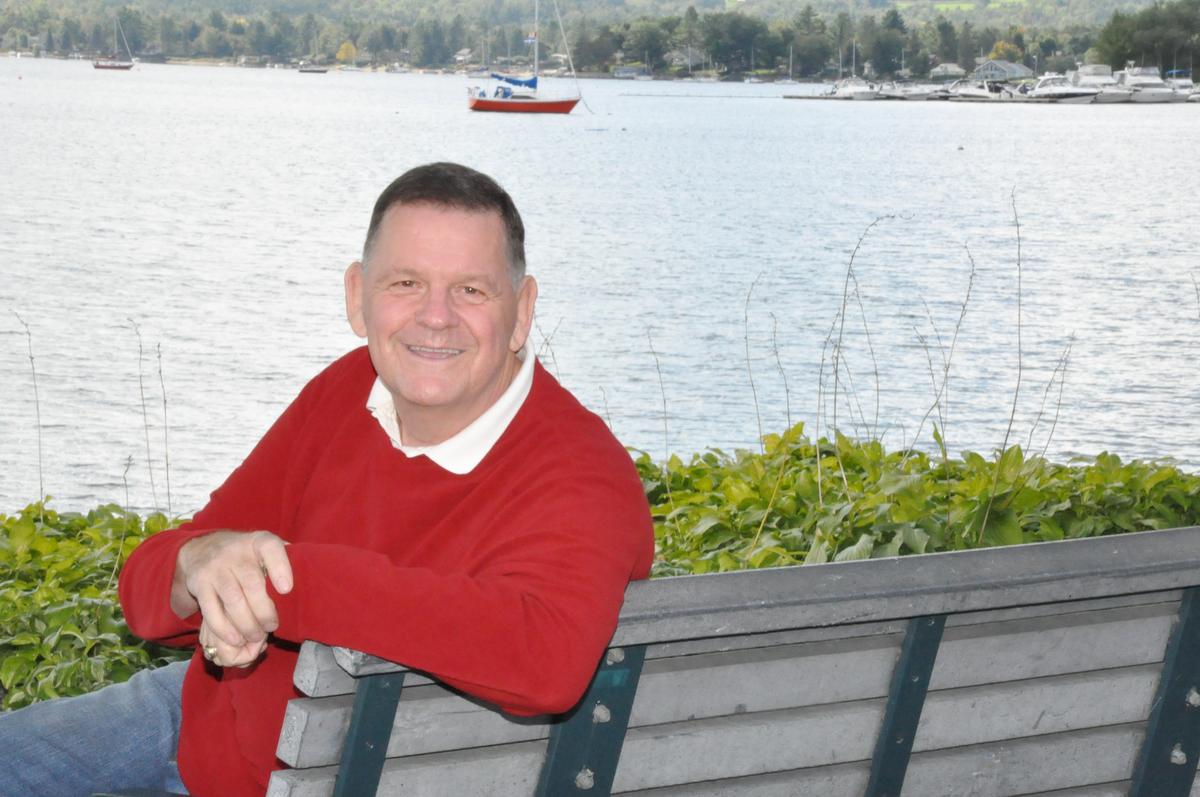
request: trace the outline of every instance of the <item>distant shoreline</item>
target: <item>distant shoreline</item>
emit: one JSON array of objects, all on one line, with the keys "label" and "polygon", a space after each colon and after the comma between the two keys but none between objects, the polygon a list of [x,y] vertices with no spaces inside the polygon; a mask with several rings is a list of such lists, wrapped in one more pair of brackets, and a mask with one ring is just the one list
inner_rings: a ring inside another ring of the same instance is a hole
[{"label": "distant shoreline", "polygon": [[[136,64],[177,65],[253,69],[273,69],[299,71],[300,63],[239,63],[230,59],[199,57],[169,57],[149,59],[140,56],[135,59]],[[335,63],[331,64],[310,64],[330,72],[379,72],[407,74],[437,74],[469,77],[468,72],[446,68],[424,68],[405,66],[399,69],[389,66],[349,66]],[[31,51],[8,51],[8,57],[54,60],[71,60],[90,61],[104,56],[78,54],[66,55],[56,54],[36,54]],[[576,74],[576,78],[585,79],[634,81],[633,77],[619,77],[607,72],[581,71]],[[652,81],[671,81],[686,80],[690,75],[661,74],[651,76]],[[724,76],[717,76],[717,82],[742,82],[743,76],[740,72]],[[796,83],[825,85],[828,81],[818,78],[797,78]],[[543,71],[540,77],[569,79],[572,75],[550,74]],[[472,71],[484,68],[477,65]],[[775,82],[767,78],[764,83]]]}]

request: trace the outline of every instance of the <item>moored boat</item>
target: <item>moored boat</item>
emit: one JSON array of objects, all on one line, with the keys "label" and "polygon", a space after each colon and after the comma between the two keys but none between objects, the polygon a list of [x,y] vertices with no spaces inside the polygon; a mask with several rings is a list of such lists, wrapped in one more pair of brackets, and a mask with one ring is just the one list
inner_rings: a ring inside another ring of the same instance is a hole
[{"label": "moored boat", "polygon": [[1119,87],[1128,88],[1131,92],[1131,102],[1138,103],[1164,103],[1186,101],[1188,97],[1177,92],[1165,83],[1161,78],[1158,67],[1138,67],[1130,65],[1127,69],[1117,73],[1117,83]]},{"label": "moored boat", "polygon": [[1200,101],[1200,91],[1194,83],[1191,74],[1191,70],[1179,69],[1175,69],[1168,71],[1165,83],[1177,92],[1186,96],[1187,101]]},{"label": "moored boat", "polygon": [[[92,60],[93,69],[124,71],[131,70],[135,63],[118,16],[115,18],[113,54],[112,58]],[[117,38],[118,32],[125,45],[127,59],[122,59],[117,55],[119,51]]]},{"label": "moored boat", "polygon": [[1117,80],[1113,75],[1111,67],[1105,64],[1081,64],[1073,71],[1066,74],[1072,85],[1080,87],[1095,88],[1099,91],[1093,100],[1093,104],[1104,104],[1131,102],[1132,90],[1117,85]]},{"label": "moored boat", "polygon": [[1031,99],[1068,104],[1087,104],[1093,102],[1094,98],[1100,93],[1100,89],[1093,87],[1072,85],[1065,76],[1055,73],[1046,73],[1038,81],[1034,88],[1029,91],[1028,95]]},{"label": "moored boat", "polygon": [[[469,97],[469,108],[474,111],[493,112],[544,113],[569,114],[579,101],[581,97],[557,98],[539,98],[532,91],[528,92],[515,91],[500,85],[493,96],[488,97],[482,89],[468,91],[478,91]],[[504,76],[492,75],[503,79]]]},{"label": "moored boat", "polygon": [[878,91],[879,99],[920,100],[926,100],[934,98],[941,91],[941,87],[933,84],[922,84],[905,81],[891,81],[880,84]]},{"label": "moored boat", "polygon": [[538,95],[539,54],[539,3],[535,0],[534,9],[534,29],[531,35],[533,47],[533,71],[529,77],[520,77],[492,72],[491,77],[499,82],[490,97],[485,89],[477,86],[468,88],[468,108],[473,111],[512,113],[569,114],[581,98],[578,94],[573,97],[546,98]]},{"label": "moored boat", "polygon": [[858,100],[876,100],[879,94],[877,85],[855,76],[840,80],[834,84],[826,94],[830,97],[835,99]]},{"label": "moored boat", "polygon": [[1004,83],[990,80],[962,79],[953,82],[948,88],[948,100],[956,102],[981,102],[1020,101],[1029,99],[1018,93]]}]

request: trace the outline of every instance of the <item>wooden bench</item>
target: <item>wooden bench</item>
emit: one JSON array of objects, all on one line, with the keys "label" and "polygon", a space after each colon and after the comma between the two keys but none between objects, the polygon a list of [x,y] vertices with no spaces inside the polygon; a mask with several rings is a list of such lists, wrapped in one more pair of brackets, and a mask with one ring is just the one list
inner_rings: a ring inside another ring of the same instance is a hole
[{"label": "wooden bench", "polygon": [[305,697],[290,702],[278,746],[278,758],[295,768],[272,775],[270,797],[325,795],[385,795],[583,795],[630,793],[651,797],[905,795],[1104,797],[1181,797],[1192,794],[1200,737],[1200,527],[1004,548],[657,580],[631,584],[612,644],[580,706],[564,717],[513,719],[396,665],[351,651],[306,642],[294,678]]}]

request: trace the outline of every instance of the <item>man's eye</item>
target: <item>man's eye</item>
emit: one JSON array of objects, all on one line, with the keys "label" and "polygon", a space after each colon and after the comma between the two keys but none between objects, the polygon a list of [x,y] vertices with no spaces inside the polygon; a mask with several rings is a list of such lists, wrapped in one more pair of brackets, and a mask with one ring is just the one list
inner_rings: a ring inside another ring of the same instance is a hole
[{"label": "man's eye", "polygon": [[460,287],[459,291],[465,300],[471,302],[481,302],[486,299],[486,295],[483,290],[471,285],[465,285]]},{"label": "man's eye", "polygon": [[411,280],[398,280],[391,284],[394,289],[412,289],[415,285],[415,281]]}]

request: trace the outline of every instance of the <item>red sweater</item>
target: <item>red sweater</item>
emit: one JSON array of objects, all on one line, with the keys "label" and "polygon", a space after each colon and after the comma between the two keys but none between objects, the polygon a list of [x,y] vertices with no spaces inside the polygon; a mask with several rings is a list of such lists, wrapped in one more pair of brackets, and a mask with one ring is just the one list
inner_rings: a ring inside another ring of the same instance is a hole
[{"label": "red sweater", "polygon": [[282,768],[274,754],[287,700],[298,696],[291,680],[299,642],[308,639],[355,648],[428,672],[450,685],[515,714],[558,713],[579,699],[614,629],[627,581],[647,577],[653,554],[652,525],[641,482],[629,456],[598,417],[588,412],[538,364],[529,396],[506,431],[473,472],[459,476],[443,470],[423,455],[410,459],[396,449],[364,404],[376,376],[365,347],[340,358],[311,382],[191,522],[149,538],[134,551],[120,577],[120,598],[130,629],[141,637],[181,646],[196,644],[200,614],[181,621],[168,606],[177,551],[190,538],[216,529],[269,530],[287,540],[295,587],[287,596],[271,591],[281,621],[262,659],[247,669],[213,667],[196,653],[185,680],[179,767],[192,795],[263,795],[272,769]]}]

